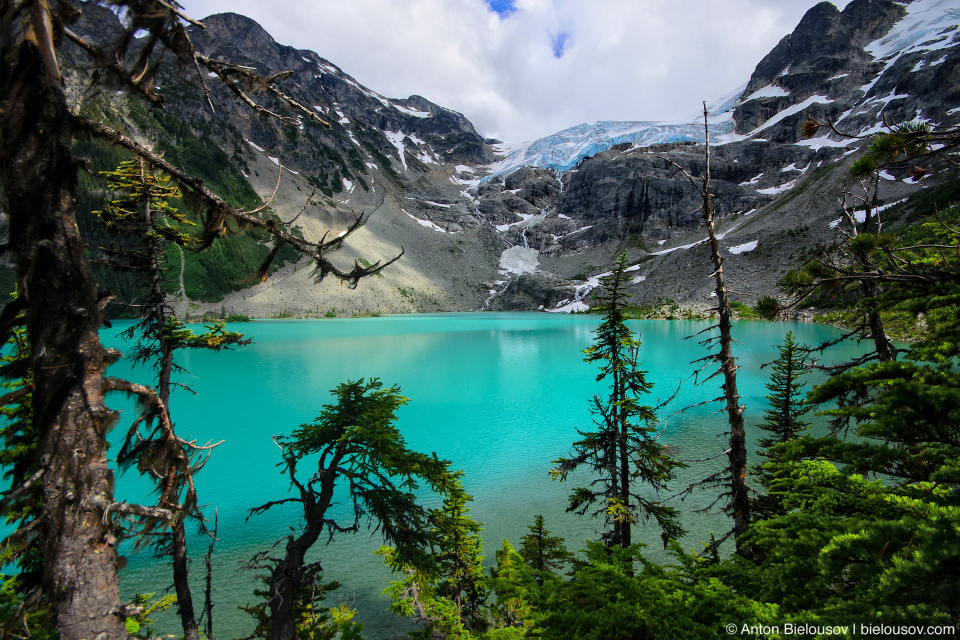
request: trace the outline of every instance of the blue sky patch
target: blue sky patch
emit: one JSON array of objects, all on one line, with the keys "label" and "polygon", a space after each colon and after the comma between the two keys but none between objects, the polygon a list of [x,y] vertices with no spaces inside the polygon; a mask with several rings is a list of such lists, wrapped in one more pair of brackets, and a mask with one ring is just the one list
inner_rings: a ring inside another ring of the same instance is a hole
[{"label": "blue sky patch", "polygon": [[487,5],[495,12],[499,14],[503,18],[516,11],[514,4],[515,0],[486,0]]},{"label": "blue sky patch", "polygon": [[556,58],[562,58],[571,40],[571,34],[567,32],[562,32],[552,37],[552,43],[553,53]]}]

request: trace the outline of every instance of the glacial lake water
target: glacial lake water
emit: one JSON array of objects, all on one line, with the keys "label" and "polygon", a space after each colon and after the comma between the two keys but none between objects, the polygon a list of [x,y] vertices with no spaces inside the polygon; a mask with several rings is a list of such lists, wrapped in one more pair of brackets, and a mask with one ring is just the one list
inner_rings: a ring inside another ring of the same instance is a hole
[{"label": "glacial lake water", "polygon": [[[255,341],[239,351],[182,353],[178,361],[188,372],[178,377],[195,392],[176,391],[170,404],[179,435],[202,443],[222,440],[196,481],[207,518],[219,517],[219,538],[214,551],[214,637],[239,638],[251,632],[250,618],[236,607],[254,600],[256,573],[242,570],[242,564],[299,524],[296,508],[288,505],[246,520],[249,508],[286,496],[289,488],[276,466],[281,457],[270,436],[286,433],[316,417],[337,384],[348,379],[379,377],[386,385],[397,384],[411,401],[399,410],[398,424],[411,448],[440,455],[465,472],[464,485],[473,496],[472,517],[483,524],[484,547],[488,565],[505,537],[518,547],[534,515],[543,513],[549,530],[566,538],[568,549],[577,550],[599,535],[600,521],[564,513],[569,491],[586,475],[563,483],[550,480],[551,461],[570,452],[577,428],[590,429],[589,397],[604,390],[595,380],[596,368],[583,362],[581,351],[591,344],[599,317],[527,313],[467,313],[393,316],[360,319],[266,320],[230,326]],[[710,324],[696,321],[630,321],[641,342],[641,361],[654,385],[649,404],[676,393],[676,397],[659,416],[665,422],[663,440],[681,460],[698,460],[716,456],[725,450],[727,422],[717,403],[679,410],[720,396],[720,377],[698,387],[689,377],[707,351],[690,337]],[[392,576],[373,552],[382,544],[377,535],[363,530],[315,546],[311,559],[321,561],[325,579],[344,583],[327,601],[332,605],[344,600],[359,609],[367,638],[401,637],[409,627],[385,612],[389,600],[382,593]],[[800,342],[813,345],[838,333],[830,326],[742,321],[734,324],[740,388],[750,442],[759,436],[749,426],[763,417],[768,371],[760,366],[776,358],[777,346],[791,329]],[[124,597],[140,592],[161,592],[172,584],[169,566],[148,553],[127,548],[128,565],[121,577]],[[730,526],[725,516],[693,513],[713,501],[711,494],[695,493],[683,501],[675,500],[689,533],[681,544],[697,551],[710,532],[724,533]],[[117,478],[118,498],[150,503],[152,485],[133,470]],[[196,607],[202,606],[203,560],[209,539],[191,536],[192,578]],[[724,458],[689,466],[674,485],[677,491],[724,463]],[[149,383],[152,372],[121,360],[109,373]],[[649,524],[640,531],[652,559],[664,560],[658,529]],[[133,406],[116,397],[109,403],[125,416],[110,437],[118,444],[133,414]],[[102,334],[106,345],[124,348],[119,333],[129,324],[119,323]],[[167,615],[159,627],[164,633],[181,634],[175,619]],[[845,354],[838,350],[824,359],[837,360]]]}]

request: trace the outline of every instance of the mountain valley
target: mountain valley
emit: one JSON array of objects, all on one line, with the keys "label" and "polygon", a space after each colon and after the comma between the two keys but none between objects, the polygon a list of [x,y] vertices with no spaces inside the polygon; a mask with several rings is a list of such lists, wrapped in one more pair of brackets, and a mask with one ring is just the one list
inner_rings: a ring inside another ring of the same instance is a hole
[{"label": "mountain valley", "polygon": [[[614,122],[583,124],[533,142],[516,145],[483,138],[465,117],[418,96],[394,100],[374,92],[316,53],[280,45],[254,21],[232,13],[209,16],[191,36],[206,55],[248,65],[262,72],[290,71],[280,86],[300,103],[312,107],[328,128],[297,116],[297,125],[281,127],[224,98],[227,89],[210,85],[212,108],[196,88],[206,79],[194,75],[188,87],[175,72],[166,77],[164,113],[149,113],[135,103],[85,93],[83,53],[76,52],[71,88],[78,108],[105,112],[139,140],[156,144],[189,165],[188,147],[212,147],[223,166],[203,165],[209,175],[235,175],[280,221],[292,221],[307,238],[336,237],[362,215],[365,225],[345,239],[335,261],[375,263],[404,255],[378,277],[365,279],[355,291],[329,280],[316,285],[310,265],[289,261],[256,286],[237,279],[232,291],[200,295],[188,286],[180,289],[179,311],[186,316],[221,310],[257,317],[477,310],[584,311],[591,291],[621,251],[629,252],[636,304],[707,310],[713,289],[700,220],[698,192],[676,165],[697,179],[704,174],[703,118],[674,123]],[[816,6],[759,64],[744,88],[710,106],[711,169],[729,285],[735,300],[751,306],[762,295],[776,295],[777,279],[820,245],[835,242],[844,229],[843,192],[864,192],[846,171],[872,133],[883,131],[885,123],[956,124],[960,115],[960,1],[853,0],[842,12],[827,1]],[[950,179],[949,172],[913,182],[906,173],[886,173],[880,179],[878,204],[888,207],[891,224],[906,213],[906,198],[925,185]],[[91,39],[110,39],[116,16],[100,6],[87,4],[77,29]],[[857,137],[840,137],[824,126],[810,139],[801,130],[809,116]],[[174,119],[197,135],[175,134]],[[262,106],[283,111],[264,97]]]}]

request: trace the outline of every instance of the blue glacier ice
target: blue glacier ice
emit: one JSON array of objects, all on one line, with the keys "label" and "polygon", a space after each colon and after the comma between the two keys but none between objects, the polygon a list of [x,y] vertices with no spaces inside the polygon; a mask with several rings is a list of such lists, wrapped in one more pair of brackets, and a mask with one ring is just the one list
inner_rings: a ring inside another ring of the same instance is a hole
[{"label": "blue glacier ice", "polygon": [[[531,142],[516,145],[506,144],[495,147],[501,159],[490,166],[491,172],[485,179],[508,174],[523,166],[539,167],[562,173],[571,170],[582,160],[593,156],[619,144],[628,143],[635,147],[646,147],[667,143],[704,143],[704,130],[702,122],[695,117],[683,123],[674,123],[647,121],[600,121],[593,124],[583,123]],[[745,86],[709,106],[712,138],[733,132],[732,112]]]}]

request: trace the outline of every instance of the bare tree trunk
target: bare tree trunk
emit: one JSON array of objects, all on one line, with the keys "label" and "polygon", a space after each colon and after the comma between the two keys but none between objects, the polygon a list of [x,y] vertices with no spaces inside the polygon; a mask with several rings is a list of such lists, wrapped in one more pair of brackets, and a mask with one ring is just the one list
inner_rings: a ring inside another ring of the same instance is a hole
[{"label": "bare tree trunk", "polygon": [[77,169],[71,153],[72,120],[61,85],[50,65],[50,46],[41,50],[36,32],[46,12],[46,3],[16,3],[0,0],[0,175],[6,191],[5,209],[10,218],[10,247],[16,254],[18,281],[32,353],[34,419],[41,436],[41,464],[44,469],[42,527],[45,590],[55,610],[62,640],[103,640],[128,637],[123,620],[118,585],[115,541],[105,510],[113,501],[113,478],[106,461],[106,432],[117,418],[104,404],[102,378],[111,356],[100,344],[97,333],[102,321],[97,298],[98,287],[86,267],[85,249],[75,221]]},{"label": "bare tree trunk", "polygon": [[871,337],[876,349],[878,359],[882,362],[894,361],[897,357],[897,349],[891,342],[887,336],[875,298],[879,293],[876,281],[864,280],[861,283],[861,290],[866,298],[871,301],[867,319]]},{"label": "bare tree trunk", "polygon": [[193,603],[188,581],[188,560],[184,520],[182,518],[173,525],[173,537],[171,547],[171,554],[173,558],[174,585],[177,595],[178,608],[185,640],[198,640],[199,636]]},{"label": "bare tree trunk", "polygon": [[[304,520],[303,530],[298,538],[292,532],[287,541],[284,558],[272,568],[268,582],[270,590],[270,599],[268,603],[270,611],[270,628],[272,640],[294,640],[298,638],[294,617],[298,587],[303,584],[305,558],[306,554],[319,538],[325,525],[324,515],[332,502],[336,478],[334,474],[327,471],[320,480],[321,491],[315,492],[310,487],[299,484],[295,477],[295,466],[292,459],[288,459],[288,472],[292,482],[298,487],[303,508]],[[333,456],[328,469],[337,469],[343,454],[338,451]]]},{"label": "bare tree trunk", "polygon": [[[630,483],[632,476],[630,469],[629,450],[629,418],[627,409],[622,404],[615,412],[618,417],[618,429],[619,479],[620,485],[619,489],[623,504],[629,515],[632,506],[631,502]],[[628,548],[632,542],[631,519],[625,518],[622,522],[618,521],[620,528],[618,535],[621,548]],[[624,386],[620,381],[621,376],[618,371],[615,376],[618,392],[618,401],[622,403],[626,401],[626,392]],[[632,568],[628,573],[632,575]]]},{"label": "bare tree trunk", "polygon": [[206,568],[206,582],[204,612],[205,620],[205,634],[208,640],[213,640],[213,621],[212,617],[214,605],[212,598],[212,589],[213,557],[214,545],[217,538],[218,524],[218,516],[215,516],[214,527],[207,553],[205,562]]},{"label": "bare tree trunk", "polygon": [[294,640],[298,637],[294,617],[297,592],[297,588],[302,581],[306,553],[319,538],[322,531],[322,523],[308,521],[304,533],[299,537],[290,536],[286,546],[285,556],[272,571],[269,582],[271,593],[269,603],[271,623],[271,633],[273,640]]},{"label": "bare tree trunk", "polygon": [[723,269],[723,262],[715,229],[715,211],[710,190],[710,149],[708,113],[704,102],[706,163],[703,192],[703,217],[708,229],[711,258],[714,270],[718,303],[720,342],[719,360],[724,379],[723,387],[730,430],[728,461],[731,475],[731,507],[733,512],[734,530],[738,553],[749,556],[750,550],[741,548],[739,538],[749,527],[750,511],[749,497],[746,482],[746,445],[743,415],[743,406],[739,404],[740,398],[737,387],[737,367],[732,352],[731,317]]}]

